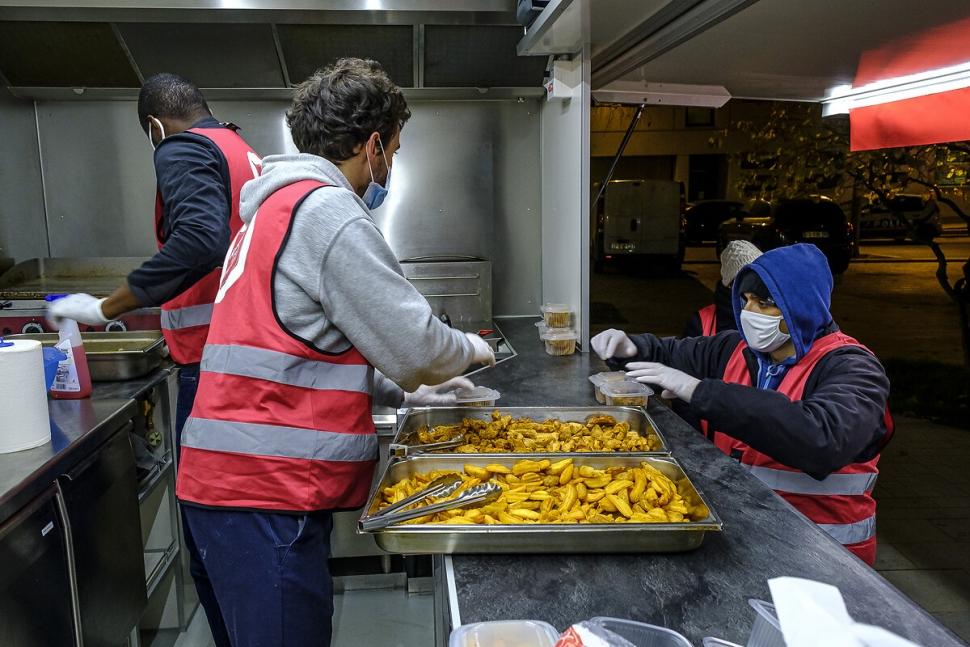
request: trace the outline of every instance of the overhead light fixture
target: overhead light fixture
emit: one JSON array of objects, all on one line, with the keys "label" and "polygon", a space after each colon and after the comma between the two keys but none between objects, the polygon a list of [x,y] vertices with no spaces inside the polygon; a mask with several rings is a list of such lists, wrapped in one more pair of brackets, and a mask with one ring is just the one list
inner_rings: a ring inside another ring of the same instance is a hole
[{"label": "overhead light fixture", "polygon": [[831,89],[823,101],[823,116],[846,114],[853,109],[893,102],[923,96],[955,90],[970,88],[970,61],[960,64],[914,74],[881,80],[857,88],[847,85],[838,86]]}]

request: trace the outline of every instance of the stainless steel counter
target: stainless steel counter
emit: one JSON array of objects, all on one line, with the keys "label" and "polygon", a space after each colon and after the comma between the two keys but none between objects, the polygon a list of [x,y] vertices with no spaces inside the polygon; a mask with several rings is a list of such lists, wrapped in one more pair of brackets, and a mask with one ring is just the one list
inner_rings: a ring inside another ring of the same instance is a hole
[{"label": "stainless steel counter", "polygon": [[92,398],[80,400],[50,401],[51,429],[51,441],[39,447],[29,450],[0,455],[0,524],[49,486],[56,477],[69,471],[106,440],[123,424],[133,416],[136,410],[135,402],[131,399],[114,397],[100,399]]}]

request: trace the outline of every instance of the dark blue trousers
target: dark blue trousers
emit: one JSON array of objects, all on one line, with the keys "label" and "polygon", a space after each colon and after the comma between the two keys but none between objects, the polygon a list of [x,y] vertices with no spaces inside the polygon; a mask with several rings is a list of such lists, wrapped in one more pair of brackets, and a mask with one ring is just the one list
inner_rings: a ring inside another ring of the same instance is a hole
[{"label": "dark blue trousers", "polygon": [[[232,647],[215,595],[205,569],[198,555],[189,526],[184,515],[184,507],[180,505],[182,516],[183,536],[189,556],[189,571],[193,578],[200,603],[205,612],[216,647]],[[176,453],[180,452],[182,431],[192,409],[197,390],[200,369],[198,364],[180,366],[176,412]]]},{"label": "dark blue trousers", "polygon": [[[183,515],[194,541],[194,548],[212,589],[230,645],[234,647],[329,647],[331,642],[333,604],[332,583],[328,567],[333,515],[323,512],[300,515],[208,508],[184,505]],[[206,608],[211,627],[213,618]]]}]

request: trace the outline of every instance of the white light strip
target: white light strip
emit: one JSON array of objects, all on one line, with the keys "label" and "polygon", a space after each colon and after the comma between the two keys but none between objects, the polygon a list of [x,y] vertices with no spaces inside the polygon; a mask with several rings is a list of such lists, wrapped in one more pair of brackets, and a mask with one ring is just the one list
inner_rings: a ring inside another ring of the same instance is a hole
[{"label": "white light strip", "polygon": [[845,114],[853,109],[897,101],[970,87],[970,62],[915,74],[878,81],[856,88],[841,86],[831,89],[823,103],[823,115]]}]

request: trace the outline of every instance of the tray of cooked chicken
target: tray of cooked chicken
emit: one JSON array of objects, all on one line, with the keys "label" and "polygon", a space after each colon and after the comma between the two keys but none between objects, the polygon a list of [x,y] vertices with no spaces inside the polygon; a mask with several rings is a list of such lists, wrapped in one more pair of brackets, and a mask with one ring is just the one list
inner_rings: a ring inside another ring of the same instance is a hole
[{"label": "tray of cooked chicken", "polygon": [[654,422],[644,409],[635,407],[526,407],[482,408],[452,407],[411,409],[402,419],[391,447],[392,456],[452,453],[470,455],[545,453],[641,454],[660,455],[670,454],[666,442]]}]

